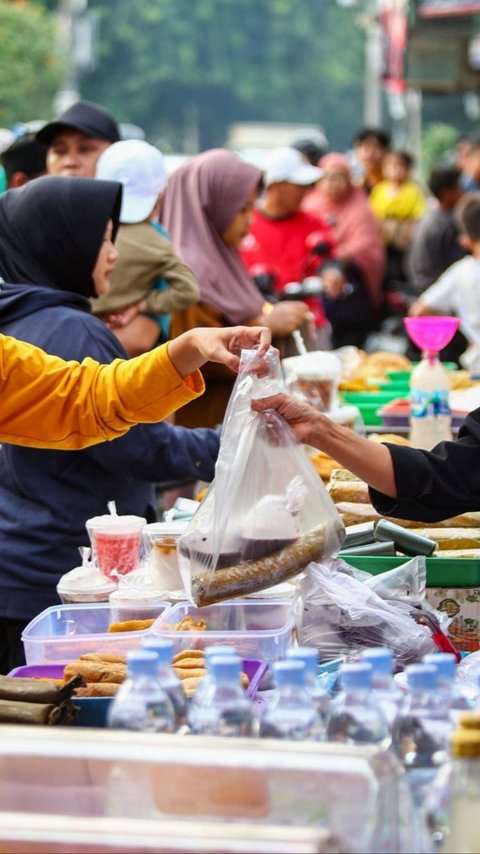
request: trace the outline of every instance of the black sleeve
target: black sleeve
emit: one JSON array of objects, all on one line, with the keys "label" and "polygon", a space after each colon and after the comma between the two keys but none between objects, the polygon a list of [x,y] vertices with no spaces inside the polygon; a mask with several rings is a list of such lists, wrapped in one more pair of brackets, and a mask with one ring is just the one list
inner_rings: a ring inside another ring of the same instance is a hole
[{"label": "black sleeve", "polygon": [[393,461],[395,478],[398,496],[394,500],[370,487],[371,501],[379,513],[400,518],[434,522],[466,512],[480,510],[480,409],[476,409],[464,420],[457,441],[439,443],[431,452],[397,445],[388,445]]}]

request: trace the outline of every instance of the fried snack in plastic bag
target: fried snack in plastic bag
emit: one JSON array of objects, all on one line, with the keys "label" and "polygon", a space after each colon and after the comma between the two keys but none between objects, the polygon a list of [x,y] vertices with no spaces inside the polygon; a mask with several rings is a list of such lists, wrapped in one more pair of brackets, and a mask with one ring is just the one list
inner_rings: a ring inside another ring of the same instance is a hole
[{"label": "fried snack in plastic bag", "polygon": [[178,549],[181,574],[186,589],[198,607],[256,592],[280,583],[300,573],[310,561],[320,559],[337,551],[344,535],[344,527],[303,446],[298,443],[286,422],[274,411],[256,412],[251,409],[251,401],[285,391],[278,353],[272,347],[261,361],[255,349],[242,351],[240,369],[225,416],[214,480],[205,498],[180,539]]}]

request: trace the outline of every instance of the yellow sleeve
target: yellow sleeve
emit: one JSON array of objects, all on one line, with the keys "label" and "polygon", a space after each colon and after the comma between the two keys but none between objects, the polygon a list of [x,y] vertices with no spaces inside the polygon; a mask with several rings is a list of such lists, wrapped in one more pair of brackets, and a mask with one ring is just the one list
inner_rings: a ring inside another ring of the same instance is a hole
[{"label": "yellow sleeve", "polygon": [[7,336],[0,335],[0,383],[2,403],[0,409],[0,442],[36,447],[74,450],[123,435],[135,424],[160,421],[204,392],[204,382],[200,372],[196,371],[182,380],[168,357],[168,344],[128,361],[118,359],[108,365],[102,365],[88,357],[80,363],[74,361],[68,362],[45,353],[41,349]]}]

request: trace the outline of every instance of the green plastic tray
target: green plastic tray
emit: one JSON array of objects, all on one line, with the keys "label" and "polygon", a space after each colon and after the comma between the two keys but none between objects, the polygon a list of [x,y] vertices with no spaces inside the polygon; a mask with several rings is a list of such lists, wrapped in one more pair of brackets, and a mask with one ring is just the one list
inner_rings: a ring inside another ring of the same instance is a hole
[{"label": "green plastic tray", "polygon": [[[404,381],[408,383],[411,374],[411,370],[407,370],[401,371],[396,370],[394,371],[386,371],[386,376],[395,381]],[[453,362],[442,362],[445,369],[450,371],[457,370],[458,368],[457,364]],[[412,368],[416,366],[419,362],[412,362]]]},{"label": "green plastic tray", "polygon": [[397,387],[388,390],[357,392],[343,392],[344,399],[349,402],[358,406],[364,404],[374,404],[381,405],[389,402],[394,399],[400,397]]},{"label": "green plastic tray", "polygon": [[[457,588],[480,587],[480,559],[426,557],[427,587]],[[411,560],[413,558],[398,556],[372,556],[364,555],[358,556],[350,555],[344,557],[345,561],[356,568],[366,571],[373,575],[377,575],[390,570]]]}]

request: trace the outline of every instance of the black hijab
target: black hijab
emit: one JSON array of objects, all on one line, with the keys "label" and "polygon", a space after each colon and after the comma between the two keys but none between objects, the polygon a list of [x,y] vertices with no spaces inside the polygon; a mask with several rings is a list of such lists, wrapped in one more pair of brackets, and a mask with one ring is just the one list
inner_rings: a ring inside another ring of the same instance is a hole
[{"label": "black hijab", "polygon": [[108,221],[113,220],[113,240],[117,233],[123,185],[116,182],[73,177],[43,176],[28,183],[21,188],[8,190],[0,199],[0,275],[5,282],[17,284],[34,284],[79,294],[88,297],[96,295],[92,275]]}]

